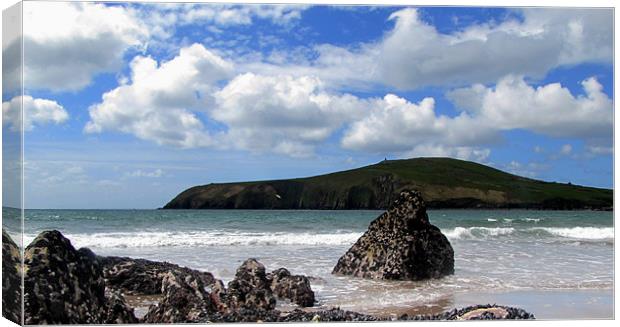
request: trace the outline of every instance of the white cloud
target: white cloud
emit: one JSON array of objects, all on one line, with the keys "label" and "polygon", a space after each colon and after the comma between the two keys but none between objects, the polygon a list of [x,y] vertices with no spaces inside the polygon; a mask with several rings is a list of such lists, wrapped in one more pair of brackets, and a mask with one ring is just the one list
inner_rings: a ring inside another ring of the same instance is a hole
[{"label": "white cloud", "polygon": [[[555,137],[580,138],[591,146],[598,146],[601,141],[610,139],[613,129],[613,111],[611,99],[603,93],[601,85],[593,77],[582,82],[585,95],[574,95],[558,83],[547,84],[536,88],[529,85],[520,77],[509,76],[500,80],[495,87],[489,88],[479,85],[456,90],[448,94],[448,98],[463,110],[458,116],[452,117],[436,114],[435,109],[435,102],[433,98],[426,98],[416,104],[389,93],[382,99],[369,100],[371,110],[360,119],[353,121],[345,132],[341,143],[344,148],[376,153],[403,153],[415,155],[449,156],[484,160],[488,154],[483,147],[499,141],[502,131],[522,129]],[[564,151],[573,151],[565,147]]]},{"label": "white cloud", "polygon": [[86,184],[88,181],[88,177],[85,169],[81,165],[51,162],[24,161],[24,178],[33,183],[38,185],[53,186],[57,186],[69,184]]},{"label": "white cloud", "polygon": [[[456,117],[451,117],[435,114],[435,102],[433,98],[426,98],[416,104],[392,94],[388,94],[382,99],[372,99],[371,111],[360,119],[351,124],[350,128],[346,131],[341,143],[344,148],[380,153],[388,153],[412,151],[419,154],[438,155],[449,152],[458,153],[457,147],[463,147],[461,152],[479,144],[492,143],[495,138],[495,132],[487,126],[480,125],[469,116],[464,113]],[[433,153],[429,150],[434,147],[442,153]]]},{"label": "white cloud", "polygon": [[164,175],[164,171],[160,169],[156,169],[151,171],[147,171],[140,169],[133,171],[126,174],[127,177],[133,177],[137,178],[141,177],[148,178],[158,178],[163,176]]},{"label": "white cloud", "polygon": [[491,150],[487,148],[475,147],[461,146],[451,147],[440,144],[422,144],[414,147],[413,150],[405,153],[403,157],[448,157],[471,161],[481,162],[485,162],[491,153]]},{"label": "white cloud", "polygon": [[220,91],[215,94],[217,106],[211,112],[212,118],[225,124],[228,128],[226,135],[226,143],[233,147],[258,152],[270,151],[297,156],[308,156],[314,152],[314,145],[326,139],[345,122],[349,121],[359,108],[360,101],[352,95],[334,95],[323,90],[323,84],[319,79],[310,77],[272,76],[264,76],[248,73],[237,76]]},{"label": "white cloud", "polygon": [[612,46],[613,11],[608,9],[564,9],[538,8],[530,10],[518,10],[524,20],[511,19],[500,23],[488,23],[470,26],[449,34],[440,32],[432,25],[422,20],[417,9],[407,8],[393,13],[389,18],[396,25],[378,41],[344,47],[325,44],[314,47],[319,56],[308,65],[301,60],[285,65],[261,63],[249,63],[248,67],[264,72],[285,71],[296,75],[312,74],[337,87],[371,87],[377,83],[403,89],[414,89],[426,86],[453,86],[495,82],[502,76],[514,74],[537,78],[543,77],[551,68],[585,62],[602,62],[611,64],[613,51]]},{"label": "white cloud", "polygon": [[573,149],[571,144],[565,144],[561,147],[560,152],[560,154],[565,155],[569,155],[572,151]]},{"label": "white cloud", "polygon": [[193,24],[205,25],[208,30],[221,33],[220,27],[226,27],[238,25],[250,25],[257,19],[269,20],[274,24],[284,27],[288,26],[297,21],[301,18],[301,13],[309,6],[301,5],[277,4],[245,5],[223,4],[212,3],[208,4],[188,3],[152,3],[139,6],[139,15],[148,26],[152,34],[163,40],[173,36],[177,27]]},{"label": "white cloud", "polygon": [[78,90],[88,85],[96,74],[104,72],[114,72],[121,68],[123,61],[123,55],[129,48],[141,48],[146,44],[150,32],[136,17],[134,11],[125,7],[91,3],[47,2],[25,2],[24,7],[24,56],[25,60],[24,75],[24,84],[27,89],[47,89],[55,91]]},{"label": "white cloud", "polygon": [[66,110],[55,101],[44,99],[33,98],[30,96],[17,96],[6,102],[2,102],[3,126],[10,126],[11,131],[17,131],[21,130],[22,108],[23,103],[23,127],[25,131],[29,131],[33,129],[35,125],[44,125],[49,123],[58,124],[65,122],[69,116]]},{"label": "white cloud", "polygon": [[210,105],[215,83],[230,76],[232,65],[197,43],[180,50],[178,55],[169,61],[158,64],[153,58],[139,56],[133,59],[130,65],[131,71],[131,81],[104,94],[101,102],[90,107],[89,111],[91,119],[84,128],[86,133],[97,133],[107,130],[132,134],[141,139],[153,141],[158,144],[178,146],[186,148],[211,145],[211,137],[205,130],[203,124],[194,111],[203,111]]},{"label": "white cloud", "polygon": [[457,106],[467,111],[481,123],[499,130],[524,129],[547,135],[558,137],[579,137],[584,139],[609,138],[613,131],[613,111],[612,100],[603,92],[601,84],[593,77],[581,82],[585,95],[574,96],[569,90],[558,83],[552,83],[534,88],[526,83],[523,78],[510,75],[501,79],[495,87],[488,88],[480,85],[454,90],[447,95]]},{"label": "white cloud", "polygon": [[592,154],[597,155],[606,155],[613,154],[614,151],[613,146],[600,146],[590,145],[592,146],[587,146],[587,151]]}]

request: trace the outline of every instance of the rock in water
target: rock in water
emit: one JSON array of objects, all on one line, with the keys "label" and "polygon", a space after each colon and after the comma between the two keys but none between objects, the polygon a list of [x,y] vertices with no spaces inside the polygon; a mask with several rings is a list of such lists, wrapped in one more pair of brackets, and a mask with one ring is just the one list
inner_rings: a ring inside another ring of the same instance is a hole
[{"label": "rock in water", "polygon": [[109,309],[105,292],[105,285],[101,266],[96,257],[89,249],[84,248],[77,250],[73,247],[70,241],[57,231],[47,231],[42,233],[25,249],[24,262],[25,267],[24,288],[24,298],[25,324],[100,324],[110,322],[118,322],[127,323],[136,321],[134,315],[123,302],[122,297],[114,296],[110,299],[113,307]]},{"label": "rock in water", "polygon": [[419,192],[415,191],[402,191],[397,199],[387,211],[371,222],[368,229],[347,252],[339,260],[332,273],[336,274],[351,275],[358,277],[378,279],[417,280],[437,278],[454,273],[454,252],[448,240],[436,226],[430,224],[427,216],[425,204]]},{"label": "rock in water", "polygon": [[15,323],[21,324],[21,258],[19,249],[5,230],[3,228],[2,233],[2,316]]}]

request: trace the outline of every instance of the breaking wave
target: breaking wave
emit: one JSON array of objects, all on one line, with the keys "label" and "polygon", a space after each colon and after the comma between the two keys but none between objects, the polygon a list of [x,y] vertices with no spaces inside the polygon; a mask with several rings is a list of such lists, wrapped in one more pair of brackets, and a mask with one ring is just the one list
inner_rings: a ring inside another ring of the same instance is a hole
[{"label": "breaking wave", "polygon": [[444,234],[450,239],[473,239],[486,238],[490,237],[507,235],[512,234],[515,230],[514,228],[502,227],[491,228],[487,227],[456,227],[455,229],[443,231]]},{"label": "breaking wave", "polygon": [[[198,232],[143,232],[127,233],[123,232],[115,233],[71,234],[65,234],[75,247],[109,248],[169,247],[222,246],[283,245],[352,245],[363,233],[344,233],[322,234],[300,233],[256,233],[242,232],[236,233],[212,231],[200,231]],[[33,240],[36,235],[25,235],[26,244]]]},{"label": "breaking wave", "polygon": [[614,239],[614,227],[580,227],[562,228],[558,228],[550,227],[546,228],[540,227],[542,228],[533,228],[532,230],[542,231],[552,235],[567,238],[589,240],[605,240]]}]

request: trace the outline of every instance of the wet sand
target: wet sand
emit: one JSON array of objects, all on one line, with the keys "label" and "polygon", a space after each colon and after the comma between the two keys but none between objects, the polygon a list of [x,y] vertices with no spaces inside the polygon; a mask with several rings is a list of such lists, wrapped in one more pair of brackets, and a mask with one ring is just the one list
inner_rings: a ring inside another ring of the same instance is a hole
[{"label": "wet sand", "polygon": [[396,318],[404,314],[413,315],[434,315],[457,308],[481,304],[496,304],[521,308],[535,315],[537,320],[563,320],[586,319],[614,319],[613,290],[522,290],[506,292],[455,293],[452,297],[443,298],[426,304],[422,306],[418,305],[405,308],[401,306],[366,310],[361,312],[379,316]]},{"label": "wet sand", "polygon": [[[486,303],[518,307],[534,314],[536,319],[543,320],[605,319],[614,319],[613,290],[525,290],[520,291],[489,293],[456,293],[452,297],[439,299],[422,306],[413,306],[407,309],[401,306],[366,310],[362,310],[358,312],[386,317],[396,318],[404,314],[413,315],[432,315],[459,308]],[[151,304],[156,304],[162,297],[156,294],[151,296],[125,296],[129,305],[134,307],[136,316],[142,318]],[[285,312],[295,310],[297,306],[287,301],[279,300],[277,309]],[[329,309],[319,305],[311,308],[304,308],[305,311],[313,311]]]},{"label": "wet sand", "polygon": [[535,290],[533,291],[515,291],[503,293],[472,293],[457,295],[454,302],[457,307],[480,303],[494,303],[522,308],[527,311],[533,313],[537,319],[548,320],[593,319],[614,319],[614,295],[613,290]]}]

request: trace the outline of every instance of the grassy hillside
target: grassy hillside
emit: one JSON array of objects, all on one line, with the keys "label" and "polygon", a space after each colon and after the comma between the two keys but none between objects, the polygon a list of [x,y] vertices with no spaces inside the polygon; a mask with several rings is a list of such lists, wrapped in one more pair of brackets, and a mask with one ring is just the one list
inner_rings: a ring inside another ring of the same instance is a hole
[{"label": "grassy hillside", "polygon": [[193,187],[182,192],[166,205],[164,209],[197,209],[220,208],[258,209],[385,209],[402,189],[418,189],[431,208],[529,208],[552,209],[610,209],[613,205],[613,190],[539,181],[514,175],[478,163],[446,158],[418,158],[402,160],[391,160],[356,169],[312,177],[283,180],[214,184]]}]

